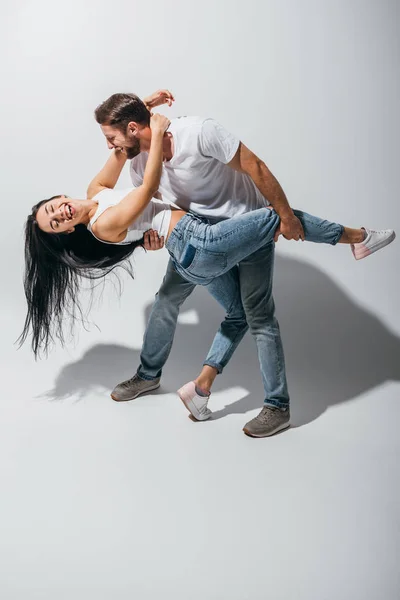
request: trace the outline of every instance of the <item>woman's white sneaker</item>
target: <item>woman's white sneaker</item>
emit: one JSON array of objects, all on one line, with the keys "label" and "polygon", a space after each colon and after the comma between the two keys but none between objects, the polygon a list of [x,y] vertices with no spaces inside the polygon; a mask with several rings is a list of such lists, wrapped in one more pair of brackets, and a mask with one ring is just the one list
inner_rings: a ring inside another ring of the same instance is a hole
[{"label": "woman's white sneaker", "polygon": [[391,243],[395,239],[396,235],[394,231],[390,229],[386,230],[379,230],[379,231],[363,228],[366,232],[366,237],[361,243],[351,244],[351,250],[356,260],[360,260],[381,249]]},{"label": "woman's white sneaker", "polygon": [[181,387],[177,392],[178,395],[181,400],[194,419],[198,421],[203,421],[209,419],[213,413],[207,407],[209,396],[199,396],[196,392],[196,384],[192,381]]}]

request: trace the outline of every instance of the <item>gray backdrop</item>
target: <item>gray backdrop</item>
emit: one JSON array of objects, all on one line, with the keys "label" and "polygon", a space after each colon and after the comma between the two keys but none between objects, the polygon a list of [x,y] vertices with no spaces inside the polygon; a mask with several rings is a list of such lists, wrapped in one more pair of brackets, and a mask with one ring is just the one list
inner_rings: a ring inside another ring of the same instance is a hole
[{"label": "gray backdrop", "polygon": [[62,3],[20,0],[1,4],[2,120],[2,294],[0,358],[3,391],[0,401],[0,595],[6,599],[154,598],[311,600],[398,598],[400,590],[397,560],[400,549],[398,463],[400,446],[398,433],[400,376],[398,243],[358,264],[346,247],[331,248],[279,241],[274,291],[287,357],[294,428],[274,439],[257,441],[244,437],[240,427],[258,411],[263,399],[253,339],[246,337],[223,377],[218,379],[212,401],[214,420],[194,426],[173,392],[196,374],[223,313],[202,289],[189,298],[180,320],[173,351],[158,393],[120,407],[107,396],[114,384],[134,373],[149,308],[166,266],[167,251],[136,255],[136,281],[123,277],[123,294],[109,282],[91,313],[89,331],[82,329],[66,349],[56,348],[46,360],[35,363],[27,346],[17,352],[13,343],[22,329],[25,312],[22,284],[24,219],[34,202],[59,192],[83,198],[87,184],[109,155],[92,113],[96,105],[116,91],[133,91],[143,96],[163,86],[172,89],[177,101],[167,115],[202,115],[216,118],[262,158],[281,182],[292,206],[352,226],[400,229],[398,182],[399,142],[399,3],[395,1],[325,0],[163,2],[91,1]]}]

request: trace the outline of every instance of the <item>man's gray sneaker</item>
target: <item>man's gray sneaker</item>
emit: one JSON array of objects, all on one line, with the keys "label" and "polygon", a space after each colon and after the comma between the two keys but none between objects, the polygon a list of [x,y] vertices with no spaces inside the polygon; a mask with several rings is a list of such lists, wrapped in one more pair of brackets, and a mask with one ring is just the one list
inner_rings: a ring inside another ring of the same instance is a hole
[{"label": "man's gray sneaker", "polygon": [[111,393],[111,398],[117,402],[130,401],[145,393],[149,392],[156,389],[160,386],[160,378],[149,380],[141,379],[136,373],[132,378],[117,385]]},{"label": "man's gray sneaker", "polygon": [[267,437],[279,432],[289,427],[290,425],[290,413],[289,408],[283,410],[269,405],[265,405],[259,414],[244,426],[243,431],[248,435],[252,437]]}]

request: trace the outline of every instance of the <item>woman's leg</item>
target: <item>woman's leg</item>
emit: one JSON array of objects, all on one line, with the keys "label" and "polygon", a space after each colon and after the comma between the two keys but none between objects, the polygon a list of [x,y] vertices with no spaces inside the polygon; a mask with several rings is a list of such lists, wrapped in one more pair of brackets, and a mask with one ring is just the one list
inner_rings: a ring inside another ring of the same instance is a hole
[{"label": "woman's leg", "polygon": [[[206,285],[264,246],[273,241],[281,220],[274,210],[265,208],[246,213],[211,225],[193,215],[189,215],[180,220],[165,245],[173,258],[176,268],[185,279],[197,284]],[[303,227],[306,241],[335,245],[339,243],[352,245],[353,254],[357,258],[362,258],[390,243],[396,237],[392,230],[378,231],[347,228],[340,224],[328,221],[299,210],[294,210],[294,214],[298,217]],[[362,247],[357,255],[357,244]]]},{"label": "woman's leg", "polygon": [[[182,219],[171,234],[166,246],[172,257],[178,271],[189,281],[202,285],[206,285],[264,246],[273,241],[280,219],[275,211],[266,208],[254,211],[222,221],[213,226],[191,215]],[[303,226],[306,240],[314,242],[335,245],[343,235],[344,229],[342,225],[323,220],[301,211],[295,211]]]}]

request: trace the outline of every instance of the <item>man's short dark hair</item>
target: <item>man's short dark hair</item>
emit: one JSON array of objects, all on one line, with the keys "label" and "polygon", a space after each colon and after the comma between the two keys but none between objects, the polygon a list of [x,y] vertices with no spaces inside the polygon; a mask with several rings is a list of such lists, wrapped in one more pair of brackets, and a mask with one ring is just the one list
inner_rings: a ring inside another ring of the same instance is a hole
[{"label": "man's short dark hair", "polygon": [[134,94],[118,93],[111,96],[96,108],[95,113],[95,117],[97,122],[102,125],[109,125],[115,127],[125,134],[129,123],[133,121],[143,125],[149,126],[150,122],[150,113],[140,98]]}]

